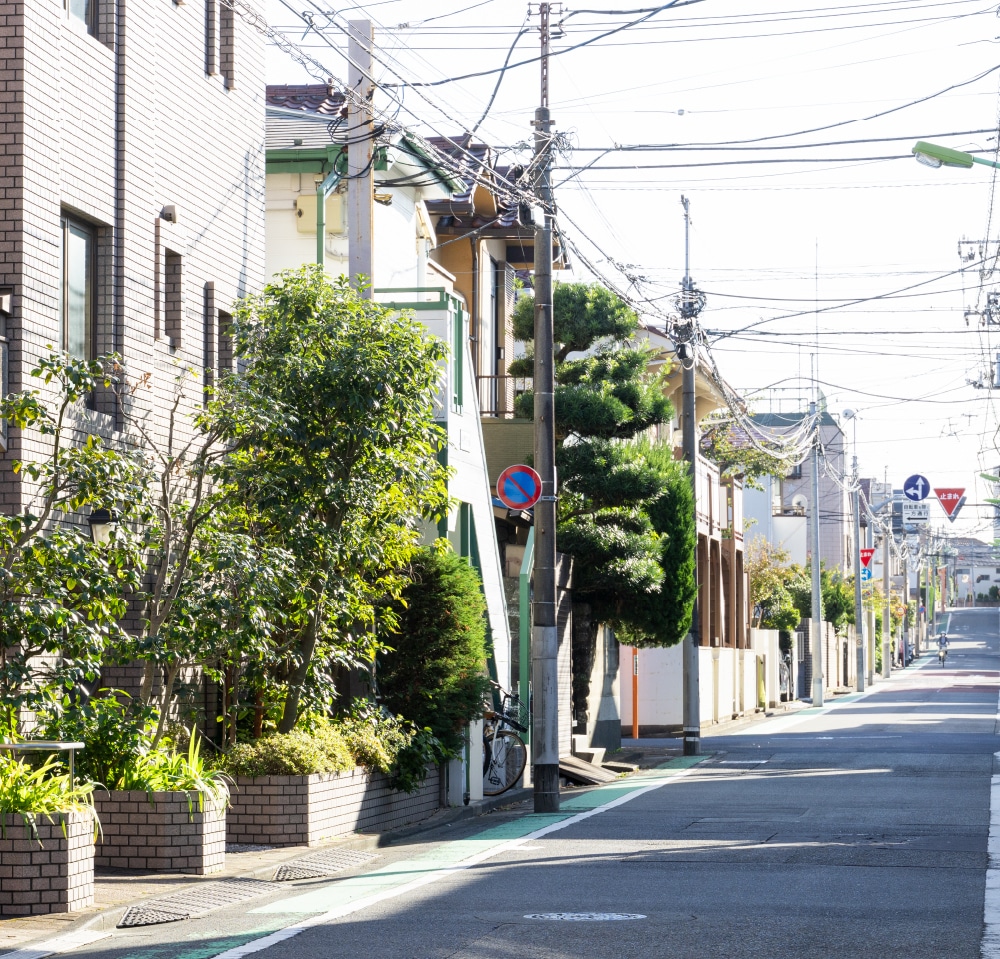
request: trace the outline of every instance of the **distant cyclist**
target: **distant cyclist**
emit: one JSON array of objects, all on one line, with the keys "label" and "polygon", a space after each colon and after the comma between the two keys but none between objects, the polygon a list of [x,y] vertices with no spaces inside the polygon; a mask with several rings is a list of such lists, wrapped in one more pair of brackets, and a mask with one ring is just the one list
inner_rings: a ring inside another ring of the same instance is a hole
[{"label": "distant cyclist", "polygon": [[948,647],[948,638],[946,633],[943,632],[938,635],[938,656],[940,665],[943,667],[946,659]]}]

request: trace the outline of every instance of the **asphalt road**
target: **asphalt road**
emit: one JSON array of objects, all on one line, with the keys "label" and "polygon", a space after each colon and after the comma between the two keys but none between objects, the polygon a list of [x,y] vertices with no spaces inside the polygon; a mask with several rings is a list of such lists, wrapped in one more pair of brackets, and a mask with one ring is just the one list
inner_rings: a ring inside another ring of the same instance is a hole
[{"label": "asphalt road", "polygon": [[735,735],[705,738],[706,760],[689,768],[676,767],[592,798],[576,796],[562,818],[503,813],[382,850],[379,859],[336,880],[309,880],[194,921],[124,931],[71,953],[89,959],[235,959],[253,953],[265,959],[570,959],[652,957],[803,959],[837,957],[968,959],[981,956],[998,705],[998,610],[968,610],[951,615],[952,646],[944,669],[930,655],[867,693],[750,726]]}]

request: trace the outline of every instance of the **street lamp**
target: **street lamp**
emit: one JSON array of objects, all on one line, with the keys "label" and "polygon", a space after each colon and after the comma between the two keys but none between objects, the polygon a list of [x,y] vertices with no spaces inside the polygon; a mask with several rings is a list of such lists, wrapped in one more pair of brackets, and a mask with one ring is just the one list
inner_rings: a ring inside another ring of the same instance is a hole
[{"label": "street lamp", "polygon": [[918,141],[911,150],[918,162],[933,168],[947,167],[970,168],[974,164],[980,164],[1000,169],[1000,163],[974,156],[964,152],[922,141]]}]

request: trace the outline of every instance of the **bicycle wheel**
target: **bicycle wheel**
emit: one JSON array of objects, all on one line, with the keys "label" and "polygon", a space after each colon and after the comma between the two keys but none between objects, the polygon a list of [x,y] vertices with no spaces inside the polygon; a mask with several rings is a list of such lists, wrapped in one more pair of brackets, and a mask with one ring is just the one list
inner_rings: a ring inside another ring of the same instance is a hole
[{"label": "bicycle wheel", "polygon": [[496,733],[487,735],[484,741],[484,761],[483,792],[486,797],[498,795],[513,787],[521,777],[527,762],[527,751],[524,743],[513,730],[504,729]]}]

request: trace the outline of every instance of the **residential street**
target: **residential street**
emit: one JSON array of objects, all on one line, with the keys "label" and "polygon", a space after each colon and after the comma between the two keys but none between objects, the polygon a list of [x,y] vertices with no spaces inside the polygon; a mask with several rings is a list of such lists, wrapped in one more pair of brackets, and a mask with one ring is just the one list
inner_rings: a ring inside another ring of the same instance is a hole
[{"label": "residential street", "polygon": [[[341,878],[301,881],[196,920],[122,930],[71,953],[83,959],[235,958],[253,952],[269,959],[334,959],[371,955],[386,959],[522,959],[526,957],[766,957],[794,959],[827,956],[973,959],[981,954],[998,688],[998,610],[961,611],[951,614],[952,645],[944,668],[930,655],[865,695],[841,697],[825,706],[753,724],[727,736],[705,738],[705,760],[693,765],[682,760],[596,791],[568,793],[560,816],[533,816],[517,810],[454,824],[379,850],[379,857]],[[547,914],[610,914],[601,919],[539,918]]]}]

